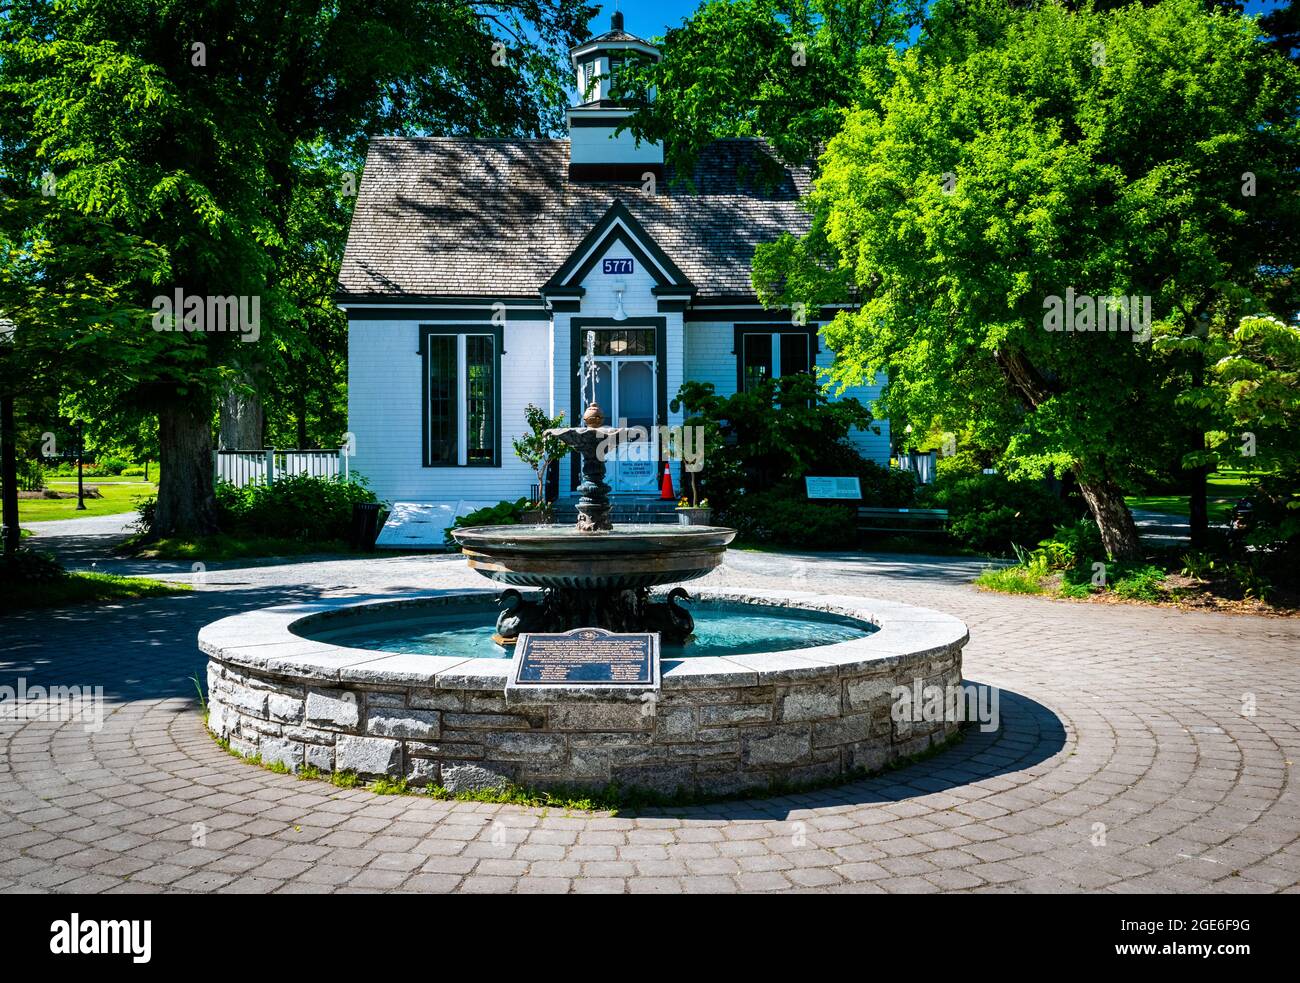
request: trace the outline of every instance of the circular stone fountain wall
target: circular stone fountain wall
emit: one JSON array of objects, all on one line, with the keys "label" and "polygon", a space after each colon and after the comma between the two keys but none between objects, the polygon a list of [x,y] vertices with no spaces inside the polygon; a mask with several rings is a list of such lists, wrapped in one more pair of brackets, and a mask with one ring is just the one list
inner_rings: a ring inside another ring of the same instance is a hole
[{"label": "circular stone fountain wall", "polygon": [[660,694],[652,701],[613,698],[605,691],[529,693],[527,703],[508,703],[504,684],[512,660],[404,654],[340,646],[310,635],[370,623],[386,625],[448,611],[481,611],[490,624],[495,592],[449,592],[385,602],[331,601],[271,608],[226,618],[200,631],[199,648],[208,656],[209,728],[241,754],[288,766],[405,778],[414,784],[440,783],[453,791],[502,784],[600,786],[610,782],[660,791],[720,794],[828,779],[885,765],[942,741],[958,728],[954,721],[894,720],[890,712],[895,687],[960,685],[961,651],[969,637],[963,622],[939,612],[886,601],[789,592],[701,590],[696,605],[743,604],[836,615],[876,628],[870,635],[823,646],[757,654],[664,659]]}]

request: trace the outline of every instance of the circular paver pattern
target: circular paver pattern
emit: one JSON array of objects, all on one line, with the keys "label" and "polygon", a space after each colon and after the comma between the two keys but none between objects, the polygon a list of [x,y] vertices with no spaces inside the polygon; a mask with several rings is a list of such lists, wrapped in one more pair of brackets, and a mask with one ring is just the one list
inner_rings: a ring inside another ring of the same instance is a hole
[{"label": "circular paver pattern", "polygon": [[193,682],[205,663],[194,642],[200,626],[238,611],[329,596],[390,597],[405,591],[483,586],[459,559],[388,557],[206,572],[194,595],[94,609],[71,609],[6,617],[0,637],[0,686],[103,686],[103,727],[81,720],[0,719],[0,890],[11,891],[692,891],[1296,891],[1300,876],[1300,803],[1291,772],[1300,741],[1294,718],[1300,701],[1300,625],[1297,621],[987,595],[965,585],[969,561],[732,553],[701,586],[768,588],[887,598],[946,611],[969,624],[971,639],[963,657],[966,680],[1001,687],[1000,725],[903,771],[810,794],[609,816],[377,795],[264,771],[225,755],[205,733]]}]

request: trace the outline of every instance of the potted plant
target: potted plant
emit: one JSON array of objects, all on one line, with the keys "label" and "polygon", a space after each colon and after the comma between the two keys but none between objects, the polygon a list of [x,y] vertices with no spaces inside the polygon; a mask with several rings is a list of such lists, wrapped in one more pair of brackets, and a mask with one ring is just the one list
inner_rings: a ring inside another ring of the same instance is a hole
[{"label": "potted plant", "polygon": [[530,403],[526,408],[525,413],[528,431],[512,441],[514,450],[519,459],[529,465],[537,475],[537,497],[521,515],[521,521],[527,524],[550,523],[552,516],[552,504],[546,499],[546,473],[551,463],[560,460],[568,451],[567,446],[556,437],[548,435],[546,431],[563,426],[563,412],[552,419],[540,408]]},{"label": "potted plant", "polygon": [[707,498],[700,499],[696,497],[698,493],[698,488],[694,480],[691,480],[691,495],[683,495],[677,503],[676,510],[679,517],[683,517],[687,525],[711,525],[711,508]]}]

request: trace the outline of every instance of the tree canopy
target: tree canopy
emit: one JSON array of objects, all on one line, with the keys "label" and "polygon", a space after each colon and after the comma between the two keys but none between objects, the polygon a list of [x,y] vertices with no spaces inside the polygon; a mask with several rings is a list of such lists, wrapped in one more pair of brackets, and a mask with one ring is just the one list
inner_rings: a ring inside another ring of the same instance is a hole
[{"label": "tree canopy", "polygon": [[[877,105],[855,106],[829,143],[811,199],[812,231],[758,248],[754,284],[770,303],[854,303],[824,330],[836,356],[831,379],[847,385],[889,374],[881,408],[922,426],[955,407],[1006,444],[1003,466],[1014,474],[1074,473],[1102,528],[1105,545],[1114,556],[1136,552],[1136,536],[1121,490],[1157,419],[1166,427],[1188,409],[1175,399],[1197,367],[1149,343],[1150,336],[1186,336],[1246,314],[1297,309],[1293,261],[1300,252],[1300,215],[1292,186],[1300,161],[1300,72],[1260,42],[1252,20],[1206,11],[1194,0],[1094,13],[1049,5],[981,20],[978,43],[939,26],[937,51],[923,44],[890,57],[890,84]],[[1109,297],[1149,301],[1152,331],[1052,331],[1045,318],[1054,304],[1101,318],[1114,304],[1091,303]],[[955,15],[940,5],[935,20]]]},{"label": "tree canopy", "polygon": [[[427,0],[236,2],[232,0],[13,0],[0,21],[0,168],[3,172],[5,267],[0,276],[0,304],[32,347],[63,348],[59,381],[81,395],[85,413],[107,403],[142,407],[160,418],[161,477],[155,529],[161,533],[213,531],[211,429],[216,397],[229,384],[257,387],[259,378],[336,355],[340,321],[324,297],[340,255],[352,189],[367,136],[385,133],[541,134],[556,125],[567,102],[568,46],[583,38],[594,8],[576,0]],[[154,330],[152,298],[176,291],[188,296],[258,298],[262,318],[255,342],[246,334]]]}]

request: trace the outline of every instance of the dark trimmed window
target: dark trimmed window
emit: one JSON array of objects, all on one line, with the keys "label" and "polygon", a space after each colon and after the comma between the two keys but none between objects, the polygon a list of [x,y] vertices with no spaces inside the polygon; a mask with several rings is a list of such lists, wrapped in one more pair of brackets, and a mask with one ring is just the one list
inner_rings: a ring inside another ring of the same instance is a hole
[{"label": "dark trimmed window", "polygon": [[817,351],[817,330],[815,326],[775,331],[765,325],[736,325],[735,350],[738,370],[737,391],[748,391],[764,380],[814,370]]},{"label": "dark trimmed window", "polygon": [[489,465],[495,464],[496,423],[496,382],[497,370],[494,337],[479,335],[466,335],[466,364],[467,448],[468,464]]},{"label": "dark trimmed window", "polygon": [[421,352],[425,363],[424,465],[430,467],[499,466],[501,456],[500,409],[502,329],[449,328],[425,326],[421,330]]},{"label": "dark trimmed window", "polygon": [[455,335],[435,335],[427,339],[428,393],[428,440],[426,446],[426,464],[446,466],[459,464],[458,366],[457,339]]}]

